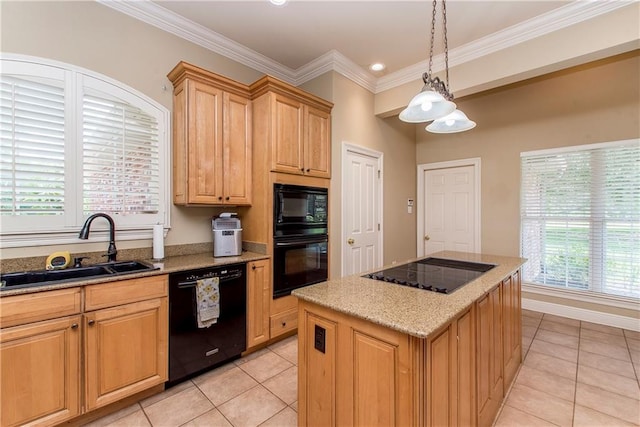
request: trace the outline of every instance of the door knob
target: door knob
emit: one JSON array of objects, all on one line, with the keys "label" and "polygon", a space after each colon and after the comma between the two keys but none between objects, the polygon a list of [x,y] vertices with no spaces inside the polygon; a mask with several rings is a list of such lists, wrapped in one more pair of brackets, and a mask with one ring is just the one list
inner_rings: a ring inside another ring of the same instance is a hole
[{"label": "door knob", "polygon": [[352,238],[349,238],[347,241],[347,242],[349,245],[353,245],[355,242],[356,241]]},{"label": "door knob", "polygon": [[425,235],[424,238],[425,241],[429,241],[430,240],[430,236],[429,235]]}]

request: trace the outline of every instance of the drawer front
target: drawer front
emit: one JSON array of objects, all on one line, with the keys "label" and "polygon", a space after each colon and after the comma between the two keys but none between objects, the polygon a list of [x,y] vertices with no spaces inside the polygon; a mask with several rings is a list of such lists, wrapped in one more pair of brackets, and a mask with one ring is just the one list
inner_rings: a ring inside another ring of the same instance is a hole
[{"label": "drawer front", "polygon": [[168,295],[168,275],[154,276],[124,280],[95,285],[90,285],[85,287],[85,311],[89,311],[109,307],[141,301],[148,299],[155,298],[164,297]]},{"label": "drawer front", "polygon": [[81,287],[38,292],[28,294],[11,296],[0,298],[0,325],[2,328],[67,316],[80,313],[81,309]]},{"label": "drawer front", "polygon": [[297,310],[293,310],[285,312],[270,317],[270,333],[271,339],[279,335],[295,329],[297,328],[298,316],[297,318],[298,313]]}]

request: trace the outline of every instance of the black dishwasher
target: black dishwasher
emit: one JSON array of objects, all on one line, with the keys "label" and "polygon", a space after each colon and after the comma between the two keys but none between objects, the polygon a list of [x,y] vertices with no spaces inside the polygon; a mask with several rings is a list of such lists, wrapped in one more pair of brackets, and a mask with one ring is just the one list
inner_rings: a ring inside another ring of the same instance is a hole
[{"label": "black dishwasher", "polygon": [[[169,378],[166,386],[171,386],[230,360],[237,358],[246,348],[246,264],[233,264],[217,267],[205,268],[174,273],[169,274]],[[196,289],[197,279],[219,277],[220,314],[216,323],[207,328],[197,328]]]}]

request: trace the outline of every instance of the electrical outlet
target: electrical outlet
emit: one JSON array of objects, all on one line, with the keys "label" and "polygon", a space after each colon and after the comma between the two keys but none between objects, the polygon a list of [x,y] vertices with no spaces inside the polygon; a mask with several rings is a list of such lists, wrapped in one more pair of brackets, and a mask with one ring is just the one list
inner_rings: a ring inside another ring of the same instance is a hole
[{"label": "electrical outlet", "polygon": [[318,325],[315,325],[314,336],[314,345],[315,349],[319,350],[320,352],[325,353],[326,333],[326,329]]}]

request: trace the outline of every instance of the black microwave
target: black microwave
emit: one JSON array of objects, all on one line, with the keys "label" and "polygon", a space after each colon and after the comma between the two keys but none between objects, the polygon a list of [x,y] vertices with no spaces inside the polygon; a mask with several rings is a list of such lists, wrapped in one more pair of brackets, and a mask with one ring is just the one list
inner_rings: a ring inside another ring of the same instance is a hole
[{"label": "black microwave", "polygon": [[282,184],[274,184],[274,233],[276,237],[283,236],[327,234],[328,196],[328,189],[324,188]]}]

